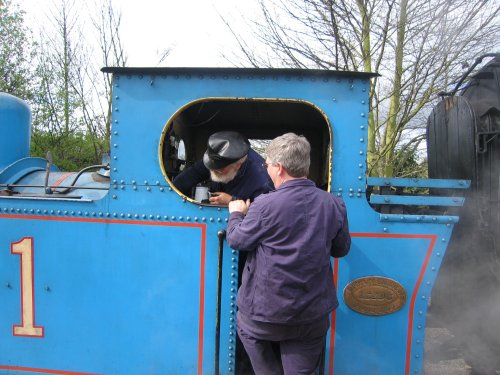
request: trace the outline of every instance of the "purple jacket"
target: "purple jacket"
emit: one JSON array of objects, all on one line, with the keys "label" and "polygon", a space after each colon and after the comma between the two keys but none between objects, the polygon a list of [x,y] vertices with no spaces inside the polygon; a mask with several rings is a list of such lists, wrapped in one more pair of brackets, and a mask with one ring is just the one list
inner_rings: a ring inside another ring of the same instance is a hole
[{"label": "purple jacket", "polygon": [[230,246],[237,250],[249,252],[243,273],[241,286],[238,292],[237,303],[240,312],[255,321],[292,324],[300,324],[309,322],[325,316],[338,306],[338,302],[334,285],[330,256],[341,257],[348,253],[351,241],[348,229],[348,224],[345,205],[340,199],[327,192],[316,188],[312,181],[305,179],[297,179],[283,183],[277,190],[260,196],[252,203],[246,216],[238,212],[231,213],[227,231],[227,239]]}]

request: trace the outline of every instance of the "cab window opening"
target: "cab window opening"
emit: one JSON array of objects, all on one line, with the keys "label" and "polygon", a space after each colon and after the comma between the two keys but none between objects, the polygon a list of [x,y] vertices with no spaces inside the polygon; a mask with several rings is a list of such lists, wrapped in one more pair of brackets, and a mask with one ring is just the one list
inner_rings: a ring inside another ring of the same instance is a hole
[{"label": "cab window opening", "polygon": [[[309,178],[315,182],[318,187],[324,190],[329,190],[330,174],[330,130],[328,122],[323,113],[311,104],[305,102],[288,100],[240,99],[204,99],[187,106],[173,117],[166,126],[161,144],[162,168],[168,182],[174,186],[173,181],[176,176],[202,158],[207,148],[207,140],[212,134],[222,131],[234,131],[238,132],[250,141],[251,148],[264,158],[266,145],[274,138],[285,133],[290,132],[305,136],[311,144],[311,163]],[[194,187],[187,198],[194,199],[196,195]]]}]

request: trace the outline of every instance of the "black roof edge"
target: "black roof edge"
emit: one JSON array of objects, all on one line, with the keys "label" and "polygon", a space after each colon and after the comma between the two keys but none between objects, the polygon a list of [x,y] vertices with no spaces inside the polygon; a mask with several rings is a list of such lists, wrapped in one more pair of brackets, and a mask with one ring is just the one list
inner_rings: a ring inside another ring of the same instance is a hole
[{"label": "black roof edge", "polygon": [[302,75],[333,76],[340,76],[365,78],[380,77],[379,73],[346,71],[335,70],[307,69],[279,68],[252,68],[220,67],[216,68],[212,67],[104,67],[100,70],[105,73],[136,75],[146,74],[151,75],[184,74],[234,74],[261,74],[265,75],[286,74]]}]

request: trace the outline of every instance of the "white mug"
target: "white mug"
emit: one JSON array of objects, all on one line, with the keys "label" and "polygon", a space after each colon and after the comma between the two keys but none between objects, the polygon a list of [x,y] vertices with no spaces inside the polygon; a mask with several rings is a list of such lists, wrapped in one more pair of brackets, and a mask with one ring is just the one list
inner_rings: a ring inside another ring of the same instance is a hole
[{"label": "white mug", "polygon": [[195,190],[195,195],[194,199],[199,202],[201,202],[209,198],[209,188],[207,187],[201,186],[197,186]]}]

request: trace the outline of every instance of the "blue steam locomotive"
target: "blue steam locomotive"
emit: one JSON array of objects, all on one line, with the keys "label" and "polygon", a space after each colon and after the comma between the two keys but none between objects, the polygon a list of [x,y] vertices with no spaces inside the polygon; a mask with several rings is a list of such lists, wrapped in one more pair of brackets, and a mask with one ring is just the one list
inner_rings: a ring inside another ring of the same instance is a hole
[{"label": "blue steam locomotive", "polygon": [[[322,374],[364,374],[422,374],[426,315],[432,289],[458,217],[448,211],[463,204],[464,198],[450,191],[464,192],[471,184],[467,179],[403,179],[366,177],[366,159],[370,80],[374,74],[311,70],[207,68],[105,68],[113,77],[113,104],[110,160],[77,172],[60,171],[49,159],[30,157],[30,109],[22,100],[6,94],[0,96],[0,296],[0,374],[134,375],[141,374],[242,374],[245,359],[239,347],[235,327],[236,308],[235,301],[239,280],[239,255],[223,239],[228,217],[227,207],[207,205],[179,192],[172,183],[173,177],[202,156],[210,133],[235,129],[256,144],[290,131],[306,136],[312,145],[310,177],[319,187],[343,198],[347,206],[353,242],[349,256],[331,261],[341,306],[333,313],[321,370]],[[407,188],[434,192],[444,189],[446,194],[393,194]]]}]

